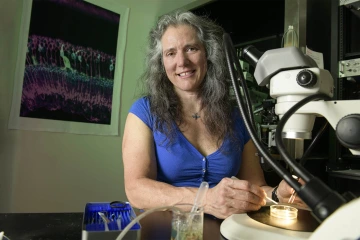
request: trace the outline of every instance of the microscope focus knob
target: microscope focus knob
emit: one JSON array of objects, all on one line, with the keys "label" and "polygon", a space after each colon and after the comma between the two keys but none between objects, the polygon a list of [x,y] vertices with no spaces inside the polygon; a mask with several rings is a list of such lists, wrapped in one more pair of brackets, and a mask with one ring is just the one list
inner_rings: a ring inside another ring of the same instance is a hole
[{"label": "microscope focus knob", "polygon": [[360,114],[351,114],[344,117],[337,123],[336,130],[336,135],[340,143],[345,147],[356,150],[360,149]]},{"label": "microscope focus knob", "polygon": [[317,81],[317,77],[313,72],[308,69],[304,69],[297,74],[296,79],[297,83],[301,86],[307,88],[309,88],[315,85]]}]

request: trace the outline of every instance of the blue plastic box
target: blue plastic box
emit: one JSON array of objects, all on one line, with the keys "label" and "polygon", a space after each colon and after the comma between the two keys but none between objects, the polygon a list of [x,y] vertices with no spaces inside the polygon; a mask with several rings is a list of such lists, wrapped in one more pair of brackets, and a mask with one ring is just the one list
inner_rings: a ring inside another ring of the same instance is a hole
[{"label": "blue plastic box", "polygon": [[[114,240],[118,237],[121,232],[136,216],[135,212],[129,203],[125,202],[116,201],[114,202],[95,202],[87,203],[85,209],[83,219],[82,236],[82,240]],[[124,240],[134,240],[138,239],[140,235],[140,231],[141,227],[139,223],[135,223],[132,227],[125,235]],[[108,232],[105,228],[105,224],[100,215],[99,212],[103,213],[111,221],[107,224]],[[120,223],[118,219],[122,222]]]}]

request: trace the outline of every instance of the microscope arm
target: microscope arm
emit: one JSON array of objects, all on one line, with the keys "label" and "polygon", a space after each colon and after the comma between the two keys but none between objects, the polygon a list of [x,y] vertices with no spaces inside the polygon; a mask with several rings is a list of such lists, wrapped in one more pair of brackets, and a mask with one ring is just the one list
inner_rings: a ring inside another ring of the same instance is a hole
[{"label": "microscope arm", "polygon": [[[321,116],[325,117],[334,130],[336,130],[336,134],[340,143],[349,149],[353,155],[360,155],[360,111],[359,107],[360,100],[339,100],[337,101],[313,101],[308,103],[297,110],[293,117],[289,118],[289,124],[291,124],[291,119],[296,120],[301,115],[306,117],[317,116]],[[276,104],[275,109],[276,114],[280,117],[297,102],[282,102]],[[299,121],[294,121],[294,125],[295,124],[299,125]],[[310,126],[310,131],[312,128],[311,124],[305,123]],[[287,126],[285,124],[285,129]]]}]

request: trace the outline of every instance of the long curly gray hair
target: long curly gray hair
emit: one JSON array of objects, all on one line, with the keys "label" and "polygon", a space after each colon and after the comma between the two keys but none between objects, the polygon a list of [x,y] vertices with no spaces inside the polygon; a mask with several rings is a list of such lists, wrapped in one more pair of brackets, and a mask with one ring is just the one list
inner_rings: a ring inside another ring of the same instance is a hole
[{"label": "long curly gray hair", "polygon": [[199,39],[204,45],[206,52],[208,69],[200,88],[199,95],[201,99],[204,115],[203,120],[207,129],[211,135],[218,139],[218,146],[227,134],[233,135],[233,125],[231,115],[231,105],[229,97],[229,74],[227,69],[222,37],[224,32],[223,28],[216,24],[205,16],[199,16],[187,11],[178,10],[174,12],[163,16],[158,21],[156,25],[150,32],[146,60],[146,69],[143,75],[147,92],[146,94],[150,101],[151,111],[156,117],[155,128],[165,134],[172,141],[175,135],[176,122],[179,126],[183,121],[183,117],[181,113],[181,104],[175,92],[172,84],[169,80],[164,69],[162,58],[162,51],[161,38],[169,26],[188,25],[192,26],[196,31]]}]

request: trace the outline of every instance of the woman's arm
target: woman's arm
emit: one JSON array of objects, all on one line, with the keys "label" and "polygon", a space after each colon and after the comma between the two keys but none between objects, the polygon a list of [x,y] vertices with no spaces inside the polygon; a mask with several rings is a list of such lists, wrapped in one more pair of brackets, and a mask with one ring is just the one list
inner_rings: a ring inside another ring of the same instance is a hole
[{"label": "woman's arm", "polygon": [[[122,147],[123,151],[125,190],[129,201],[134,207],[145,209],[162,206],[171,206],[180,203],[193,203],[198,188],[182,187],[176,187],[156,180],[157,173],[157,169],[154,148],[154,142],[151,130],[134,114],[130,113],[126,120]],[[236,180],[229,178],[222,179],[220,183],[208,190],[206,197],[206,202],[204,208],[205,213],[211,214],[219,218],[225,218],[234,213],[239,213],[256,210],[265,204],[265,192],[259,186],[265,183],[262,175],[257,175],[262,177],[249,180]],[[252,166],[246,159],[242,168],[247,168]],[[246,152],[245,157],[250,151],[250,144],[247,144],[244,151]],[[250,171],[258,172],[251,169],[247,169]],[[252,174],[245,174],[247,176]]]},{"label": "woman's arm", "polygon": [[242,161],[240,170],[237,176],[237,178],[248,181],[261,187],[265,192],[267,196],[271,198],[273,187],[268,186],[265,180],[264,174],[260,164],[260,160],[258,154],[258,152],[252,140],[251,139],[245,144],[242,157]]},{"label": "woman's arm", "polygon": [[[260,165],[259,156],[258,158],[257,150],[252,140],[248,140],[250,141],[245,145],[243,153],[243,159],[242,163],[241,168],[237,177],[240,179],[247,180],[257,185],[262,187],[268,197],[272,199],[272,194],[274,187],[267,186],[264,176],[263,171]],[[279,184],[276,193],[280,203],[281,202],[287,203],[293,192],[293,190],[283,179]],[[296,197],[294,203],[301,205],[305,205],[300,198]],[[303,183],[302,180],[299,181]]]},{"label": "woman's arm", "polygon": [[245,144],[242,157],[242,161],[239,173],[235,176],[239,179],[223,178],[217,186],[209,190],[207,196],[205,209],[210,213],[220,218],[225,218],[233,214],[241,213],[258,210],[262,206],[266,204],[264,188],[270,191],[271,187],[265,186],[266,184],[262,170],[259,164],[258,158],[255,154],[256,148],[250,139],[247,144]]},{"label": "woman's arm", "polygon": [[136,208],[147,209],[162,206],[171,206],[178,203],[193,203],[198,188],[176,187],[156,180],[157,172],[157,167],[154,149],[154,140],[152,132],[146,124],[135,115],[131,113],[129,113],[126,120],[122,145],[122,155],[124,167],[124,178],[126,195],[130,203]]}]

